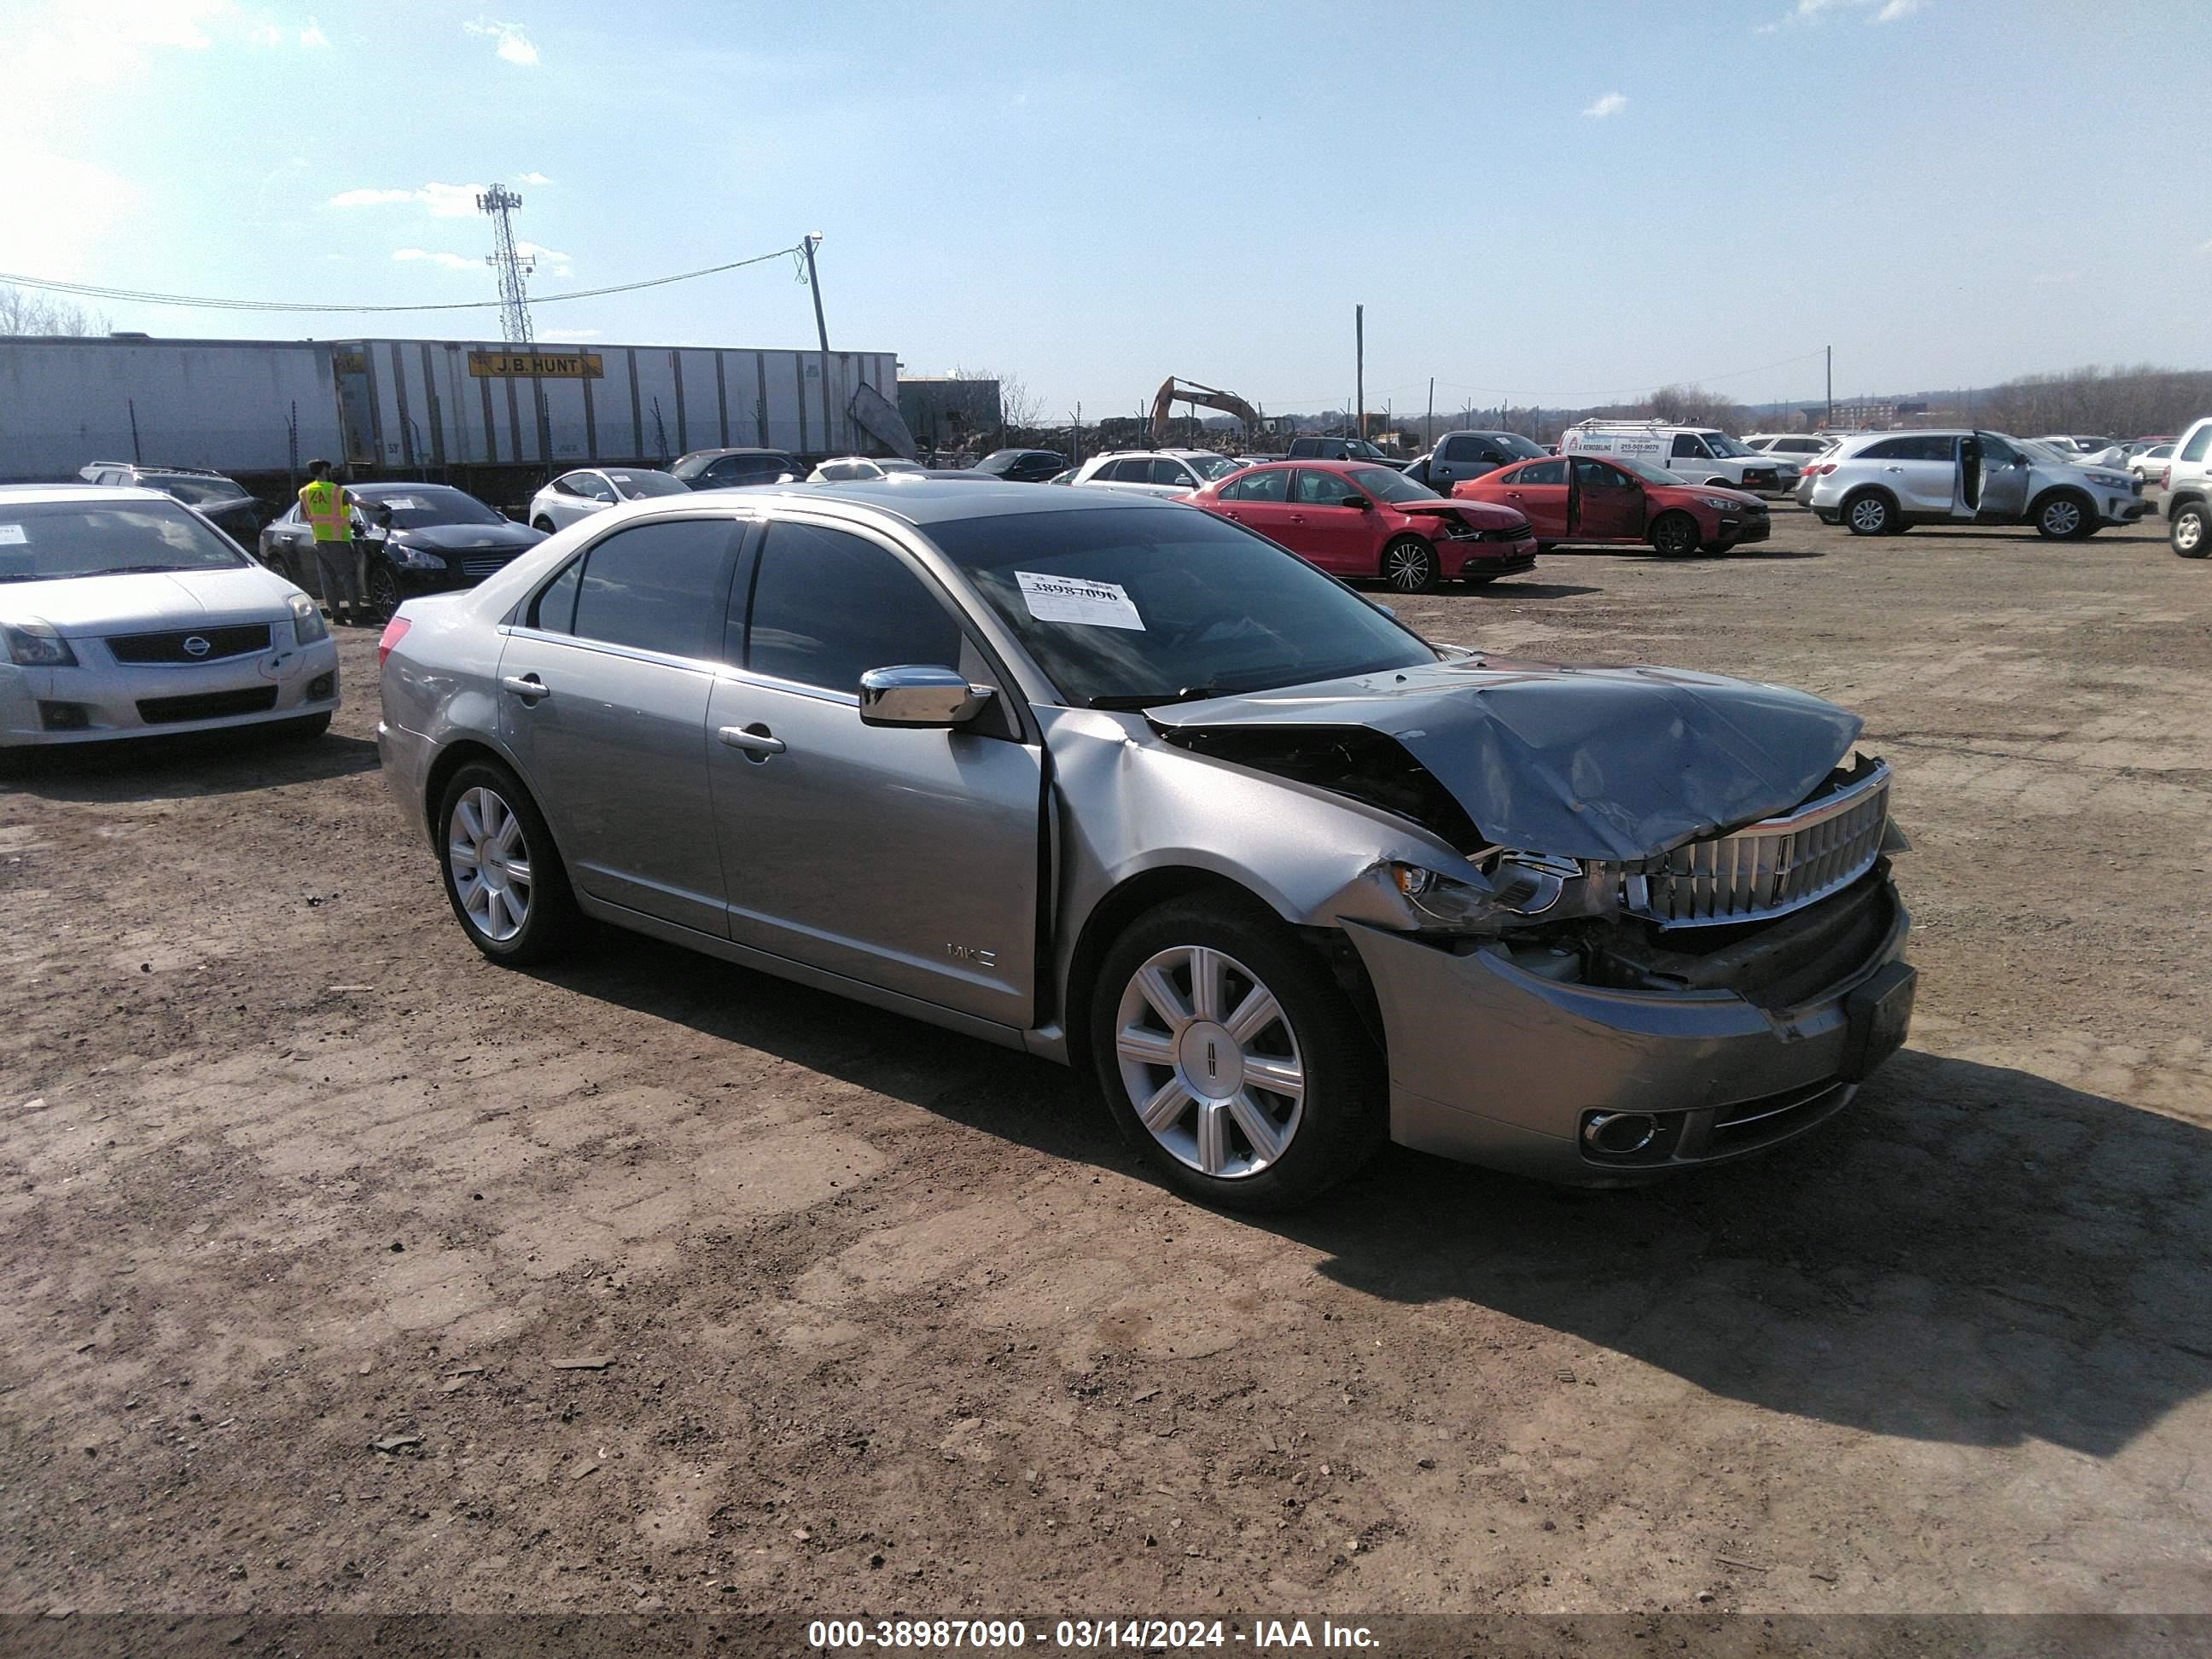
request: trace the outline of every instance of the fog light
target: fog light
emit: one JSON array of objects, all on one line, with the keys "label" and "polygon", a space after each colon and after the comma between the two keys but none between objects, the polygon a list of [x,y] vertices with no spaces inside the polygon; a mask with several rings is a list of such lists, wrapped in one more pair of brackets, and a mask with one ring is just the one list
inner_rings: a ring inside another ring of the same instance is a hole
[{"label": "fog light", "polygon": [[88,711],[85,705],[75,702],[40,701],[39,706],[42,726],[48,731],[83,730],[89,726]]},{"label": "fog light", "polygon": [[306,698],[310,701],[326,700],[334,695],[336,681],[335,672],[317,677],[309,683],[306,690]]},{"label": "fog light", "polygon": [[1586,1147],[1610,1158],[1629,1158],[1649,1150],[1658,1138],[1658,1120],[1648,1113],[1592,1113],[1583,1123],[1582,1133]]}]

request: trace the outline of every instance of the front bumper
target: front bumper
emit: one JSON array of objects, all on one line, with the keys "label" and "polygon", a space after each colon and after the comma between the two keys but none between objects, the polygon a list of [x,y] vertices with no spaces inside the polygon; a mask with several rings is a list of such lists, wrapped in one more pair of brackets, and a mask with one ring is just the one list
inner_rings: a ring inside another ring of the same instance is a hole
[{"label": "front bumper", "polygon": [[[1911,970],[1901,966],[1910,921],[1883,876],[1891,917],[1877,944],[1820,991],[1787,1010],[1764,1009],[1730,990],[1632,991],[1554,981],[1521,970],[1496,951],[1455,952],[1404,934],[1350,922],[1345,927],[1368,970],[1380,1006],[1389,1061],[1391,1139],[1417,1150],[1571,1185],[1618,1185],[1766,1148],[1817,1126],[1848,1104],[1860,1075],[1902,1042],[1910,1010]],[[1662,1162],[1632,1165],[1608,1159],[1584,1147],[1582,1132],[1591,1113],[1650,1114],[1664,1127]],[[1869,994],[1887,992],[1887,1002],[1871,1015]]]},{"label": "front bumper", "polygon": [[1756,515],[1723,516],[1718,520],[1718,532],[1715,538],[1715,544],[1724,549],[1766,540],[1771,533],[1771,517],[1764,513]]},{"label": "front bumper", "polygon": [[[1451,574],[1463,580],[1486,580],[1503,575],[1525,572],[1536,567],[1539,547],[1533,536],[1515,543],[1476,544]],[[1456,548],[1457,544],[1442,544]]]},{"label": "front bumper", "polygon": [[96,641],[71,640],[81,662],[73,667],[28,668],[0,662],[0,747],[61,746],[247,726],[335,711],[339,702],[338,654],[335,641],[326,638],[304,647],[285,646],[214,663],[131,665],[99,659],[106,654]]},{"label": "front bumper", "polygon": [[2106,525],[2115,526],[2130,525],[2152,512],[2154,504],[2140,494],[2124,494],[2108,491],[2099,502]]}]

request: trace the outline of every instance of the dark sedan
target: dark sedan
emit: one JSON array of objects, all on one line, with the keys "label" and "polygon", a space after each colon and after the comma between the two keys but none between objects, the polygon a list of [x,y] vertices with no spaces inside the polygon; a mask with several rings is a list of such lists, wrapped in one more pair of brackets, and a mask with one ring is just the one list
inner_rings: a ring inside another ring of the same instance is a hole
[{"label": "dark sedan", "polygon": [[80,469],[80,477],[96,484],[154,489],[190,507],[245,548],[253,546],[261,520],[261,505],[239,484],[222,474],[203,468],[97,462]]},{"label": "dark sedan", "polygon": [[1012,482],[1048,482],[1069,465],[1063,453],[1045,450],[1011,448],[994,452],[976,463],[974,471]]},{"label": "dark sedan", "polygon": [[[386,616],[411,595],[472,586],[545,538],[543,532],[515,523],[464,491],[444,484],[378,483],[345,487],[356,508],[352,527],[366,556],[365,593],[372,611]],[[260,533],[261,562],[322,599],[311,532],[296,504]]]},{"label": "dark sedan", "polygon": [[694,490],[710,489],[796,482],[805,477],[808,469],[789,453],[765,447],[722,447],[689,452],[667,468],[670,473]]}]

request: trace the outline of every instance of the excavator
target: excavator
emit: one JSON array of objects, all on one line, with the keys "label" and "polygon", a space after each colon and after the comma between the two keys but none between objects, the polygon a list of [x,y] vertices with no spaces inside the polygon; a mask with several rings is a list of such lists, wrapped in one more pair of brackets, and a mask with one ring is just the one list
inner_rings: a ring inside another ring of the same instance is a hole
[{"label": "excavator", "polygon": [[1216,409],[1232,414],[1244,424],[1246,441],[1255,441],[1258,436],[1261,420],[1256,408],[1236,394],[1171,376],[1162,384],[1153,400],[1151,416],[1152,434],[1156,444],[1165,441],[1172,403],[1180,402]]}]

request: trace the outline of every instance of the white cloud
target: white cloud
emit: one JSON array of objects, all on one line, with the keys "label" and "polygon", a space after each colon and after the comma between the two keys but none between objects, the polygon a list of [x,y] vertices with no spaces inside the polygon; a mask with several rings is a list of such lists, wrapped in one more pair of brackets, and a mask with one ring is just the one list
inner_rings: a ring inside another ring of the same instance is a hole
[{"label": "white cloud", "polygon": [[283,38],[282,31],[273,21],[265,20],[249,30],[246,37],[250,44],[264,48],[273,48],[281,45]]},{"label": "white cloud", "polygon": [[445,218],[470,217],[479,212],[475,199],[486,188],[481,184],[452,185],[431,182],[415,193],[433,216]]},{"label": "white cloud", "polygon": [[550,185],[552,181],[544,173],[532,171],[519,175],[517,181],[521,184],[537,186]]},{"label": "white cloud", "polygon": [[398,262],[428,262],[449,270],[477,270],[484,268],[480,262],[451,252],[430,251],[415,247],[402,247],[394,251],[392,258]]},{"label": "white cloud", "polygon": [[538,338],[549,342],[583,342],[601,339],[605,335],[605,329],[580,325],[553,328],[538,328],[534,331]]},{"label": "white cloud", "polygon": [[1602,118],[1620,114],[1626,109],[1629,100],[1626,95],[1618,92],[1611,92],[1599,98],[1583,109],[1582,112],[1586,118]]},{"label": "white cloud", "polygon": [[1910,15],[1920,9],[1925,0],[1887,0],[1873,20],[1877,23],[1885,23],[1899,20]]},{"label": "white cloud", "polygon": [[312,49],[329,49],[331,43],[321,29],[318,19],[311,15],[307,19],[306,27],[301,31],[298,39],[301,47]]},{"label": "white cloud", "polygon": [[572,275],[570,256],[526,240],[517,240],[516,246],[519,254],[536,258],[539,270],[564,278]]},{"label": "white cloud", "polygon": [[1794,8],[1778,21],[1759,26],[1754,32],[1760,34],[1774,33],[1785,26],[1816,26],[1830,15],[1840,15],[1849,12],[1865,13],[1869,8],[1875,8],[1866,20],[1869,24],[1888,23],[1911,16],[1923,9],[1928,0],[1797,0]]},{"label": "white cloud", "polygon": [[496,56],[507,62],[521,66],[536,66],[540,60],[538,49],[519,26],[512,23],[479,20],[463,22],[464,32],[472,35],[497,40]]},{"label": "white cloud", "polygon": [[387,190],[371,188],[356,188],[340,192],[329,198],[326,206],[345,208],[392,204],[414,200],[416,193],[407,190]]}]

